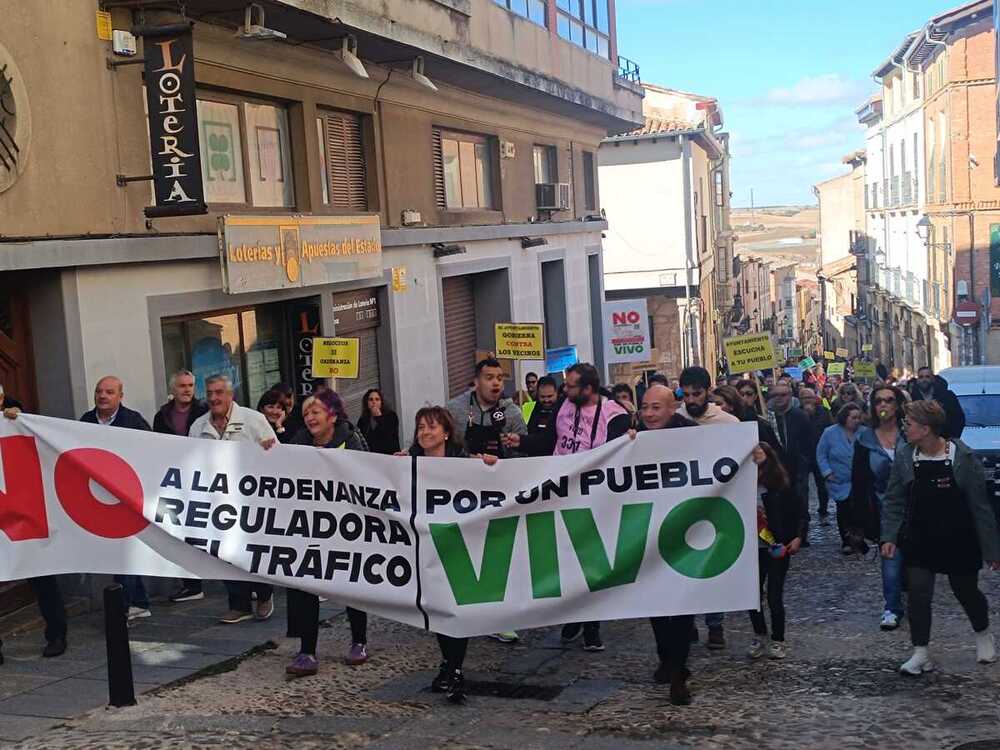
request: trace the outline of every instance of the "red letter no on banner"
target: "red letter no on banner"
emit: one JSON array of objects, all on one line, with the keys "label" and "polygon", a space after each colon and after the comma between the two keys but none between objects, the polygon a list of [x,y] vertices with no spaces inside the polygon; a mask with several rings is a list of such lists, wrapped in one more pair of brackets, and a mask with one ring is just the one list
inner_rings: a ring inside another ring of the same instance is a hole
[{"label": "red letter no on banner", "polygon": [[11,436],[0,439],[0,458],[2,462],[5,490],[0,492],[0,530],[13,542],[49,537],[40,462],[34,438],[27,436]]},{"label": "red letter no on banner", "polygon": [[[123,538],[134,535],[146,527],[149,522],[143,515],[143,490],[139,478],[130,465],[117,455],[105,450],[90,448],[77,448],[64,453],[57,459],[54,475],[56,492],[65,511],[79,526],[96,535],[108,538]],[[105,504],[94,496],[89,487],[91,479],[112,494],[119,502],[114,505]]]}]

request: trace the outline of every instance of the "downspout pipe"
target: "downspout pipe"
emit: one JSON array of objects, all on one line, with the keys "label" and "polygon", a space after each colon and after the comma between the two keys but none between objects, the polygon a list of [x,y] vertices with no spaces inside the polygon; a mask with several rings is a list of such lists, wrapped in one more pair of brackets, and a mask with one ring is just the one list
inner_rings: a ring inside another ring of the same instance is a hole
[{"label": "downspout pipe", "polygon": [[692,267],[692,256],[693,212],[692,203],[693,199],[691,153],[691,146],[690,139],[683,134],[678,136],[681,151],[683,187],[684,192],[685,256],[685,321],[684,336],[687,352],[685,366],[689,366],[694,363],[696,359],[692,326],[693,321],[691,305]]}]

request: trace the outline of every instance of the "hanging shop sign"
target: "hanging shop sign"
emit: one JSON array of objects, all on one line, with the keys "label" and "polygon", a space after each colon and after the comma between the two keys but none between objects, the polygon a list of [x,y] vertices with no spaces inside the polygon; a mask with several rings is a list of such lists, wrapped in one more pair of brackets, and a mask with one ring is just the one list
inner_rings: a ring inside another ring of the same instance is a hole
[{"label": "hanging shop sign", "polygon": [[381,278],[382,274],[382,250],[379,217],[375,216],[227,216],[219,218],[219,239],[224,291],[231,294],[278,289],[304,287],[347,281]]},{"label": "hanging shop sign", "polygon": [[544,326],[540,323],[495,323],[495,357],[518,360],[541,360],[545,359],[544,340]]},{"label": "hanging shop sign", "polygon": [[140,30],[144,40],[144,59],[150,145],[155,206],[147,207],[144,212],[149,217],[181,216],[207,213],[202,178],[195,91],[194,59],[191,23],[145,28]]},{"label": "hanging shop sign", "polygon": [[651,345],[647,304],[645,299],[609,301],[603,304],[603,324],[605,347],[605,359],[608,364],[640,362],[649,362],[651,358]]},{"label": "hanging shop sign", "polygon": [[289,303],[288,318],[293,349],[293,385],[300,402],[314,393],[316,384],[312,369],[313,347],[313,339],[320,336],[321,322],[321,312],[319,304],[311,300],[302,300]]}]

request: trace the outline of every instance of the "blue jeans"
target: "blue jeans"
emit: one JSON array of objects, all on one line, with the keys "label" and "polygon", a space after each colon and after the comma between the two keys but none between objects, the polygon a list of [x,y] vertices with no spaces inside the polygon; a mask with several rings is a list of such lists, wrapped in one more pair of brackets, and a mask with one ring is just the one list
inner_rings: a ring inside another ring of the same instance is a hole
[{"label": "blue jeans", "polygon": [[883,592],[885,603],[885,610],[892,612],[901,618],[904,612],[902,604],[902,592],[903,556],[901,550],[897,548],[894,557],[890,559],[882,558],[881,565]]},{"label": "blue jeans", "polygon": [[711,629],[723,626],[724,618],[725,617],[724,613],[707,613],[704,618],[706,626]]},{"label": "blue jeans", "polygon": [[149,609],[150,603],[141,577],[137,575],[115,575],[113,580],[123,586],[123,591],[126,607],[134,606],[144,609]]}]

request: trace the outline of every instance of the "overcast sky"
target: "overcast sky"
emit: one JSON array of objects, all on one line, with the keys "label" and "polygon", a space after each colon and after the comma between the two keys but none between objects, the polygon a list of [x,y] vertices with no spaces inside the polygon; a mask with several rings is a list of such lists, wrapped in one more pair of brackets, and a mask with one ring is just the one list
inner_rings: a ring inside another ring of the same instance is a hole
[{"label": "overcast sky", "polygon": [[812,185],[846,171],[841,157],[864,146],[863,131],[853,113],[877,87],[870,74],[900,44],[907,33],[923,26],[931,17],[960,4],[955,0],[617,0],[618,54],[639,63],[642,81],[718,98],[732,142],[732,185],[734,206],[748,206],[752,187],[757,205],[815,204]]}]

